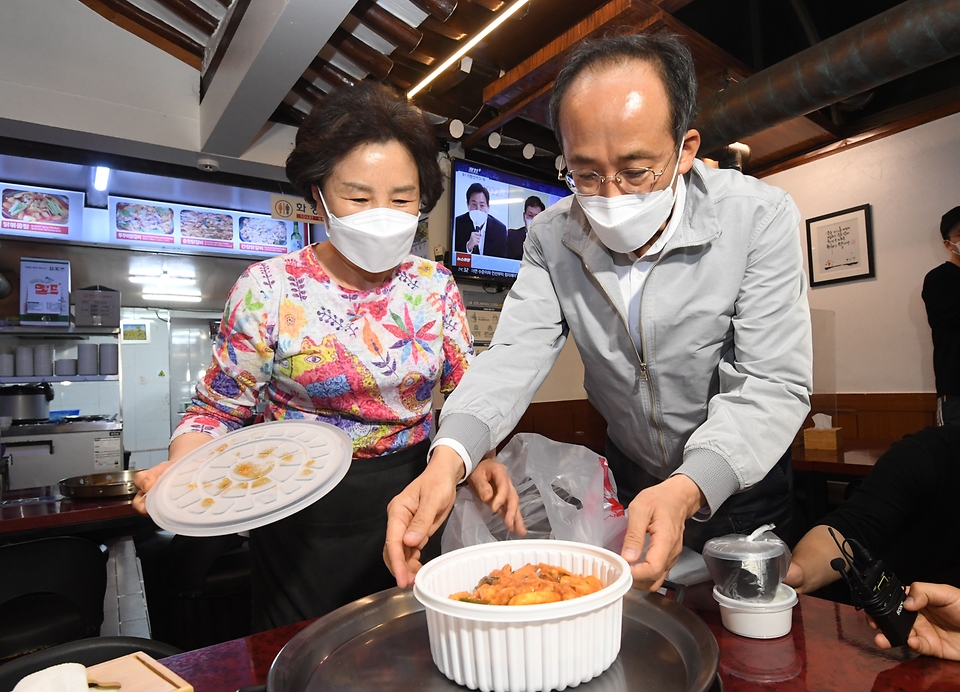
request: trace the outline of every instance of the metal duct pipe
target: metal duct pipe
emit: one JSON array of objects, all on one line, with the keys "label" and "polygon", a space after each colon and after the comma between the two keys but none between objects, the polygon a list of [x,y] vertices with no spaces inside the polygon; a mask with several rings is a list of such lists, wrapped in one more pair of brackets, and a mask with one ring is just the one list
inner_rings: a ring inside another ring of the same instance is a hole
[{"label": "metal duct pipe", "polygon": [[740,140],[796,117],[801,116],[960,54],[960,0],[909,0],[885,12],[832,37],[723,90],[701,103],[694,127],[700,131],[702,139],[701,151],[707,154],[733,141]]}]

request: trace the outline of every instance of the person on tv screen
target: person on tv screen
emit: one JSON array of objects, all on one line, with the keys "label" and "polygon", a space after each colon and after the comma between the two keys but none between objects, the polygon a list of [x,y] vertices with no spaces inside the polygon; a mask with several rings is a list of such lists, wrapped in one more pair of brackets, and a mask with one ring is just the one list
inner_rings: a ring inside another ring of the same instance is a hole
[{"label": "person on tv screen", "polygon": [[455,219],[455,251],[497,257],[505,257],[507,248],[507,232],[504,224],[489,214],[489,190],[479,183],[473,183],[467,189],[466,198],[468,211]]},{"label": "person on tv screen", "polygon": [[506,257],[509,259],[514,259],[518,260],[522,259],[523,246],[529,225],[534,218],[546,208],[542,200],[536,196],[530,196],[525,200],[524,205],[523,219],[524,225],[518,228],[509,230],[507,234],[507,250]]}]

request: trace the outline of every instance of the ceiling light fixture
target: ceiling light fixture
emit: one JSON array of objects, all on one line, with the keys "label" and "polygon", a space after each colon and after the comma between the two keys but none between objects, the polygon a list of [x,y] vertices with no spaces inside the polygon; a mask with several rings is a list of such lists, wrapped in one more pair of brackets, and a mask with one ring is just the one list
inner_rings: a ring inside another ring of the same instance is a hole
[{"label": "ceiling light fixture", "polygon": [[162,293],[148,293],[144,292],[141,297],[146,301],[167,302],[183,302],[196,303],[201,302],[203,296],[195,294],[191,295],[164,292]]},{"label": "ceiling light fixture", "polygon": [[133,283],[147,283],[168,286],[182,286],[193,285],[197,282],[194,277],[185,275],[177,275],[165,272],[158,274],[130,274],[127,279]]},{"label": "ceiling light fixture", "polygon": [[110,167],[97,166],[95,170],[94,185],[95,190],[102,192],[107,190],[108,183],[111,171]]},{"label": "ceiling light fixture", "polygon": [[424,79],[407,92],[407,99],[412,98],[488,35],[531,0],[516,0],[513,5],[506,9],[469,41],[442,63]]}]

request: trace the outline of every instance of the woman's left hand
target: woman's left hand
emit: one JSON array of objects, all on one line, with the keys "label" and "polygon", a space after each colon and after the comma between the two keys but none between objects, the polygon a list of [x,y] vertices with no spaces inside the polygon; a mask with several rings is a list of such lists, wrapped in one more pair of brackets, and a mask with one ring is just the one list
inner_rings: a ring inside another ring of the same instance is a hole
[{"label": "woman's left hand", "polygon": [[519,508],[519,497],[505,466],[495,459],[495,454],[491,453],[480,461],[467,480],[470,487],[474,494],[500,516],[509,531],[519,536],[526,535],[526,529]]}]

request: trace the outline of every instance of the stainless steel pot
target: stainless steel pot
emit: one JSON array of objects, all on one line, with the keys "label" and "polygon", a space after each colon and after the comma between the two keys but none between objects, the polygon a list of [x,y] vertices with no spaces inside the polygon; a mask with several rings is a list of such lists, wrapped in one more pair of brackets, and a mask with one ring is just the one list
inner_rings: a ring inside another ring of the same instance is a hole
[{"label": "stainless steel pot", "polygon": [[38,383],[9,385],[0,387],[0,416],[9,416],[15,421],[43,421],[49,419],[49,402],[53,400],[54,393],[50,383],[44,382]]}]

